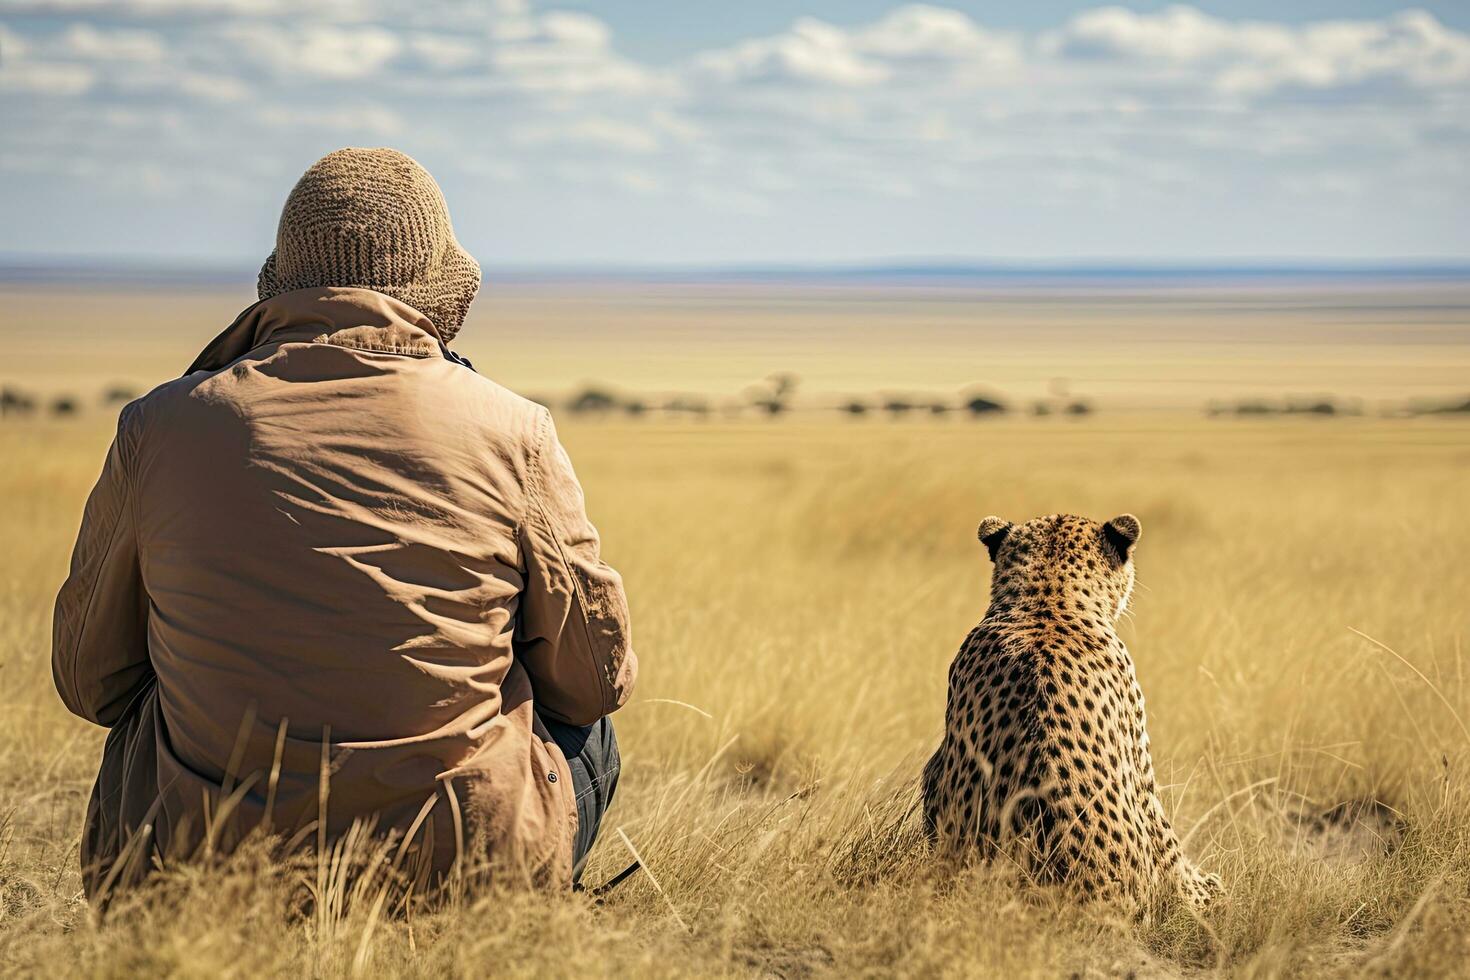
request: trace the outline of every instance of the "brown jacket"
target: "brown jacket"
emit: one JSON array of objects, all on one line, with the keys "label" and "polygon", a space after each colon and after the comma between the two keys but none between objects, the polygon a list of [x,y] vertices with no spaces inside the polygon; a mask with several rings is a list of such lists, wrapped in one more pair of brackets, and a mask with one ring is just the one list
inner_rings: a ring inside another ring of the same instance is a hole
[{"label": "brown jacket", "polygon": [[359,819],[399,833],[403,858],[425,876],[447,874],[461,853],[470,866],[511,864],[537,881],[568,882],[576,812],[568,767],[537,715],[585,725],[623,705],[637,674],[621,580],[598,556],[598,536],[585,515],[582,493],[547,411],[444,357],[431,322],[398,300],[365,289],[323,288],[291,292],[251,307],[203,353],[192,371],[124,408],[102,475],[88,502],[68,578],[56,602],[53,651],[54,682],[70,711],[111,729],[84,833],[82,859],[94,894],[110,872],[134,877],[152,859],[228,847],[260,824],[316,841],[321,814],[333,841]]}]

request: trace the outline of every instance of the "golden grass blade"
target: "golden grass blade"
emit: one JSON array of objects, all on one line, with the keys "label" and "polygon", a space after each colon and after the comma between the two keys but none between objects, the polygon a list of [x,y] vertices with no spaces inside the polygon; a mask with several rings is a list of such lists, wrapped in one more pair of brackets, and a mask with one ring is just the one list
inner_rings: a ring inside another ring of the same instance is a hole
[{"label": "golden grass blade", "polygon": [[1200,828],[1204,826],[1214,814],[1237,798],[1247,794],[1252,794],[1259,789],[1279,782],[1279,777],[1268,777],[1244,787],[1229,794],[1208,809],[1195,821],[1193,825],[1180,841],[1181,850],[1186,849],[1189,843]]},{"label": "golden grass blade", "polygon": [[679,913],[672,901],[662,887],[652,868],[640,854],[622,827],[618,827],[617,832],[622,841],[634,859],[644,871],[654,888],[666,904],[674,919],[685,932],[692,934],[692,930]]},{"label": "golden grass blade", "polygon": [[1390,647],[1373,637],[1353,627],[1349,627],[1350,631],[1396,659],[1411,670],[1435,695],[1449,712],[1459,727],[1467,742],[1470,743],[1470,731],[1456,709],[1436,684],[1435,684],[1414,665]]},{"label": "golden grass blade", "polygon": [[670,704],[683,707],[700,715],[709,720],[713,720],[714,716],[708,712],[696,706],[683,701],[670,698],[650,698],[648,699],[640,699],[636,704]]}]

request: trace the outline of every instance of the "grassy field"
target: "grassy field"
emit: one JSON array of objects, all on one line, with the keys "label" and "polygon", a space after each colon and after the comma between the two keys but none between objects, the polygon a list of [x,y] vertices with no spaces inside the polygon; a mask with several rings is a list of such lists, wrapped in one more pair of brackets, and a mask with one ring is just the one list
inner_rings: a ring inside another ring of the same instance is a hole
[{"label": "grassy field", "polygon": [[[0,784],[0,972],[53,975],[629,975],[1271,976],[1462,975],[1470,950],[1470,685],[1465,675],[1470,618],[1470,524],[1465,511],[1470,422],[1445,417],[1216,419],[1181,409],[1058,418],[851,420],[813,413],[775,421],[565,420],[561,426],[612,560],[627,578],[643,677],[618,722],[626,769],[587,878],[599,883],[630,861],[622,830],[653,873],[636,875],[598,904],[583,896],[489,895],[407,920],[384,918],[367,900],[301,914],[299,897],[316,873],[241,855],[220,869],[179,871],[99,922],[82,901],[75,857],[81,818],[104,733],[68,716],[50,688],[49,611],[112,421],[99,409],[71,421],[40,418],[0,423]],[[1019,520],[1055,511],[1142,518],[1138,593],[1123,629],[1146,693],[1163,794],[1192,858],[1223,877],[1229,895],[1198,922],[1184,912],[1143,924],[1077,905],[990,868],[938,868],[916,843],[913,809],[918,771],[941,734],[946,664],[986,604],[989,568],[973,530],[986,513]],[[1354,392],[1321,355],[1302,362],[1335,391]],[[1463,365],[1464,328],[1438,361]]]},{"label": "grassy field", "polygon": [[[0,602],[0,965],[34,973],[209,973],[492,970],[514,974],[851,973],[1158,974],[1220,969],[1239,975],[1455,974],[1470,953],[1470,742],[1463,642],[1470,624],[1470,530],[1462,510],[1470,431],[1461,422],[1340,420],[1240,422],[1102,418],[1077,421],[773,424],[722,426],[622,422],[565,427],[611,557],[627,575],[645,676],[619,721],[627,766],[620,796],[588,877],[599,882],[629,860],[614,827],[624,829],[657,877],[635,876],[598,907],[579,897],[534,902],[502,895],[411,922],[378,920],[362,907],[296,922],[290,912],[294,875],[241,860],[221,872],[184,874],[98,928],[79,896],[75,843],[102,732],[68,717],[51,691],[47,657],[50,601],[109,432],[104,424],[38,422],[4,428],[2,537],[9,543]],[[988,512],[1019,518],[1057,510],[1141,516],[1140,590],[1126,634],[1149,700],[1157,763],[1190,853],[1224,877],[1231,894],[1203,923],[1182,916],[1144,927],[1085,910],[981,868],[957,874],[930,867],[904,821],[920,765],[939,737],[947,660],[984,607],[988,569],[972,528]],[[1372,798],[1391,806],[1404,826],[1392,849],[1311,820],[1340,802]]]}]

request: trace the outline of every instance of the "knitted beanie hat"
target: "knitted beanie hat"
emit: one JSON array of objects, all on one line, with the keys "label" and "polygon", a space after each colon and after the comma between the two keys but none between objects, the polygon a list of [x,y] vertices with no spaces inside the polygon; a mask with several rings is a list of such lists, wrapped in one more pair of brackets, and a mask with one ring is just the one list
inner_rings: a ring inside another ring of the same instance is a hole
[{"label": "knitted beanie hat", "polygon": [[429,317],[446,343],[456,335],[480,286],[480,267],[456,240],[443,194],[431,175],[411,157],[390,148],[345,148],[324,156],[307,170],[289,195],[280,218],[275,249],[260,271],[257,290],[261,301],[297,289],[331,286],[368,288],[396,298]]}]

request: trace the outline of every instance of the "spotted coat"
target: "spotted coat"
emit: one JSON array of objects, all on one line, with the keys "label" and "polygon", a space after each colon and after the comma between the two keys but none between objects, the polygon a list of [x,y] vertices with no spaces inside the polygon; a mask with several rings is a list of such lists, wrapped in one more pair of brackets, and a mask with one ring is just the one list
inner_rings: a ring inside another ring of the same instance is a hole
[{"label": "spotted coat", "polygon": [[1142,527],[1128,514],[1103,524],[1072,516],[1054,515],[1015,526],[992,516],[981,523],[980,534],[995,564],[990,605],[984,619],[968,636],[951,666],[944,741],[923,771],[925,827],[939,848],[952,854],[976,851],[989,858],[1002,850],[1041,879],[1066,882],[1087,896],[1136,903],[1175,889],[1194,905],[1204,905],[1219,889],[1218,877],[1199,873],[1185,857],[1157,793],[1145,721],[1144,701],[1129,654],[1113,627],[1129,601],[1134,581],[1133,551]]}]

